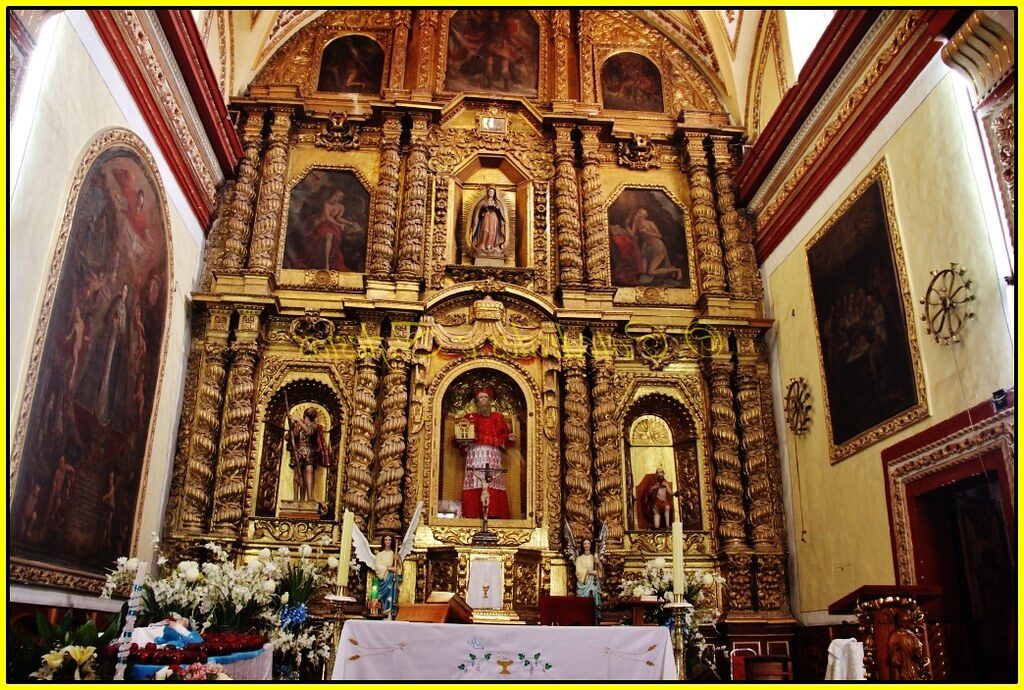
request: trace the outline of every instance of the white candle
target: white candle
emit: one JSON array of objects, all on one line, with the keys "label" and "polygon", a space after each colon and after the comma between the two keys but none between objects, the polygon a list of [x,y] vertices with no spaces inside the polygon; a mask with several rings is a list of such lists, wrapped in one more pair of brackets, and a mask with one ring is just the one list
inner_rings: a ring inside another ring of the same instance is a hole
[{"label": "white candle", "polygon": [[114,680],[123,680],[128,656],[130,652],[131,638],[138,611],[142,602],[142,592],[146,576],[148,572],[148,562],[139,562],[137,567],[136,574],[129,597],[126,617],[119,641],[118,661],[115,666]]},{"label": "white candle", "polygon": [[673,594],[682,594],[685,589],[684,560],[684,548],[683,529],[681,521],[675,521],[672,525],[672,543],[673,565]]},{"label": "white candle", "polygon": [[339,587],[347,587],[349,578],[351,552],[354,523],[354,514],[350,510],[346,509],[343,516],[341,539],[337,580]]}]

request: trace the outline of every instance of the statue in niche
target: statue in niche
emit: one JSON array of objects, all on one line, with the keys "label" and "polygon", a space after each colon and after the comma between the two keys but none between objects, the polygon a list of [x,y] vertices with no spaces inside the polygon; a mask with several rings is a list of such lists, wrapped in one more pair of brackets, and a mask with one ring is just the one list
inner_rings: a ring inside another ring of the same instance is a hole
[{"label": "statue in niche", "polygon": [[456,438],[465,453],[465,475],[462,493],[462,517],[475,518],[483,517],[485,509],[489,518],[506,519],[511,518],[501,453],[516,440],[507,423],[503,414],[491,408],[495,390],[485,386],[475,391],[474,396],[477,411],[466,414],[457,424]]},{"label": "statue in niche", "polygon": [[664,469],[659,467],[653,476],[647,475],[641,483],[638,492],[641,498],[641,510],[649,525],[655,530],[669,529],[673,521],[674,515],[674,504],[673,499],[676,494],[672,492],[672,485],[666,478]]},{"label": "statue in niche", "polygon": [[488,371],[485,378],[476,370],[459,377],[445,392],[443,402],[443,440],[438,480],[438,517],[484,518],[485,503],[487,519],[521,519],[526,515],[527,475],[524,459],[526,455],[525,440],[522,429],[526,419],[526,406],[520,388],[506,376],[498,372]]},{"label": "statue in niche", "polygon": [[508,208],[495,187],[489,185],[485,191],[483,197],[476,202],[471,212],[469,238],[470,252],[475,259],[475,263],[486,265],[504,265],[505,259],[509,252],[509,236],[510,216]]},{"label": "statue in niche", "polygon": [[299,503],[316,502],[316,491],[315,472],[317,467],[330,467],[331,459],[326,429],[319,421],[319,410],[313,406],[307,406],[300,417],[288,416],[290,426],[287,431],[289,455],[289,466],[294,473],[295,497]]}]

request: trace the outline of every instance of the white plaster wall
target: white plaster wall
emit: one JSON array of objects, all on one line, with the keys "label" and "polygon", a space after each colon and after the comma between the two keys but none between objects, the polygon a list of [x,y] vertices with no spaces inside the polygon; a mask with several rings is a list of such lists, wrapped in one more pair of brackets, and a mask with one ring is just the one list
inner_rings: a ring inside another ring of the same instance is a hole
[{"label": "white plaster wall", "polygon": [[[977,174],[973,155],[978,149],[978,132],[962,114],[961,82],[936,56],[763,265],[767,313],[777,321],[770,334],[772,378],[783,471],[793,611],[806,625],[837,621],[825,611],[827,605],[861,584],[894,583],[888,520],[880,455],[883,449],[989,397],[994,389],[1014,385],[1012,327],[1003,308],[1005,286],[990,236],[999,214],[994,213],[995,192],[984,176]],[[906,258],[914,321],[926,385],[930,416],[833,466],[829,463],[823,404],[825,394],[820,373],[806,258],[806,243],[856,185],[884,157],[889,164],[899,235]],[[978,317],[967,325],[963,344],[947,348],[933,342],[920,325],[918,300],[923,297],[932,269],[946,267],[952,260],[966,265],[975,284]],[[802,376],[809,381],[813,404],[811,432],[798,438],[789,433],[783,418],[783,390],[790,379]]]},{"label": "white plaster wall", "polygon": [[[9,208],[9,346],[10,377],[7,390],[11,402],[9,424],[13,433],[19,414],[44,290],[71,184],[86,148],[97,134],[112,127],[129,128],[143,140],[156,161],[168,206],[173,259],[166,355],[162,380],[156,394],[156,418],[147,473],[142,489],[142,509],[133,554],[148,559],[152,552],[149,533],[160,528],[167,491],[181,401],[189,334],[187,297],[197,284],[203,248],[203,232],[134,102],[85,12],[73,11],[57,16],[51,45],[42,45],[34,57],[38,87],[28,85],[15,116],[20,139],[12,144]],[[58,606],[67,595],[34,591],[28,599],[39,604],[41,598]]]}]

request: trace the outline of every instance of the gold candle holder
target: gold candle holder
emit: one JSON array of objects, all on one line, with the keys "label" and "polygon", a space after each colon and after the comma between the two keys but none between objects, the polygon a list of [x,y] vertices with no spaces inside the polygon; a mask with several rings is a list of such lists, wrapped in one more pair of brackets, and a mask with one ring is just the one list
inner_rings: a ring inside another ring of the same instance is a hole
[{"label": "gold candle holder", "polygon": [[668,609],[673,618],[672,643],[676,662],[678,680],[688,680],[688,675],[686,666],[685,627],[688,623],[694,607],[685,600],[683,593],[673,592],[673,601],[665,604],[664,608]]}]

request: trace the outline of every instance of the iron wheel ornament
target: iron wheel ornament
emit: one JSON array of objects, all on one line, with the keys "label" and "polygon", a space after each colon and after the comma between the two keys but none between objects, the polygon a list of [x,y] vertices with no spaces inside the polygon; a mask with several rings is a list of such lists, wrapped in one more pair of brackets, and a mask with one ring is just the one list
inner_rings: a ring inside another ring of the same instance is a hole
[{"label": "iron wheel ornament", "polygon": [[785,412],[788,426],[793,433],[801,435],[807,432],[809,428],[811,406],[810,401],[810,390],[805,379],[801,377],[791,379],[786,390],[785,401]]},{"label": "iron wheel ornament", "polygon": [[967,271],[955,263],[951,263],[949,269],[931,270],[932,279],[927,289],[925,297],[919,301],[925,307],[920,319],[926,323],[926,333],[932,336],[936,343],[947,345],[961,342],[960,336],[967,320],[974,318],[976,314],[970,310],[970,305],[976,298],[972,292],[973,282],[967,276]]}]

